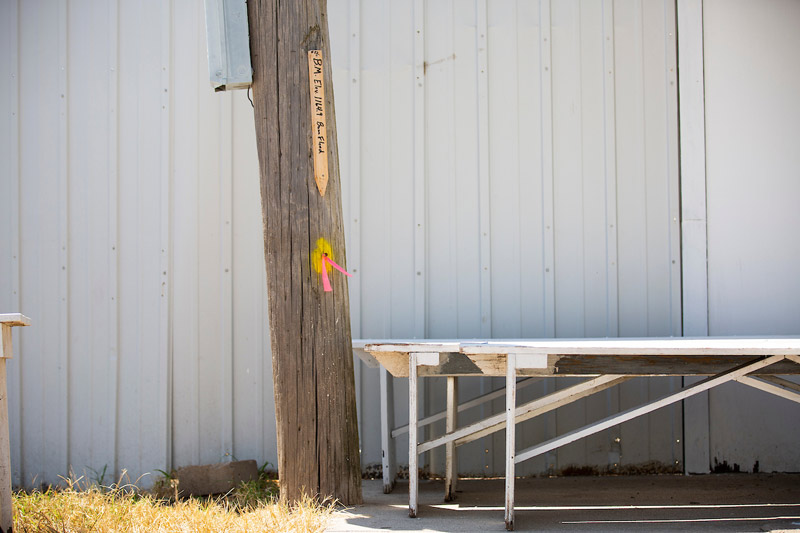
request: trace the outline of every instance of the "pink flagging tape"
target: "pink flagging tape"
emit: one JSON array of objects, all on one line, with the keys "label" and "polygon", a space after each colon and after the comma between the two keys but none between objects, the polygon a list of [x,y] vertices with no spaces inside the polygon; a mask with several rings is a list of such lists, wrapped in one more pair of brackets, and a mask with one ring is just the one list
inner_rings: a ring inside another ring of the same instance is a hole
[{"label": "pink flagging tape", "polygon": [[323,255],[322,260],[322,270],[321,274],[322,274],[323,287],[325,292],[331,292],[332,288],[328,277],[327,270],[327,256]]},{"label": "pink flagging tape", "polygon": [[349,277],[353,277],[351,276],[353,275],[347,272],[341,267],[332,260],[326,255],[325,257],[324,255],[324,261],[325,261],[338,270]]},{"label": "pink flagging tape", "polygon": [[323,254],[322,259],[322,275],[323,287],[325,292],[331,292],[332,288],[328,277],[327,270],[327,265],[329,264],[333,267],[349,277],[352,277],[352,274],[348,273],[341,267],[333,261],[325,254]]}]

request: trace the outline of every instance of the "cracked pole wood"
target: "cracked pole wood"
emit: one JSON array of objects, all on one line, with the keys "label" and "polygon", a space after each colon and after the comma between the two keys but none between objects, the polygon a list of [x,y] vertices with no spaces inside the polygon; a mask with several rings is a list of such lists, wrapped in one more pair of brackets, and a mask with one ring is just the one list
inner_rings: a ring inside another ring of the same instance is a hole
[{"label": "cracked pole wood", "polygon": [[[361,474],[347,278],[337,273],[331,274],[332,292],[324,292],[320,274],[311,259],[322,238],[330,258],[346,269],[337,138],[336,134],[329,36],[325,0],[300,0],[282,3],[275,0],[248,0],[248,12],[253,79],[253,95],[260,174],[278,445],[278,464],[282,498],[296,502],[304,492],[320,497],[331,496],[348,505],[361,503]],[[311,102],[308,51],[322,51],[328,158],[328,185],[323,197],[314,180]]]},{"label": "cracked pole wood", "polygon": [[6,373],[6,361],[12,357],[12,326],[30,326],[30,319],[23,315],[16,313],[14,314],[0,314],[0,327],[2,341],[0,345],[0,533],[11,533],[13,524],[12,489],[10,457],[10,446]]}]

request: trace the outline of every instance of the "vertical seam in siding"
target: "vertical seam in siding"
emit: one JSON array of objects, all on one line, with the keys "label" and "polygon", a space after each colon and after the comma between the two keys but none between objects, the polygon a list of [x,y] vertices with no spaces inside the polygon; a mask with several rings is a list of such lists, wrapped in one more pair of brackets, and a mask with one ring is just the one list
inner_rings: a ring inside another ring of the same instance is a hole
[{"label": "vertical seam in siding", "polygon": [[603,109],[605,162],[605,185],[607,226],[605,230],[606,238],[606,336],[618,337],[618,313],[617,228],[616,136],[615,77],[614,48],[614,21],[613,2],[603,1],[603,36],[604,40],[603,61],[603,87],[605,100]]},{"label": "vertical seam in siding", "polygon": [[[617,234],[618,229],[617,210],[616,128],[616,83],[614,10],[613,1],[603,0],[603,88],[605,100],[603,110],[604,132],[605,185],[606,215],[606,336],[615,337],[619,335],[618,276],[618,257]],[[619,426],[615,426],[606,431],[608,455],[608,467],[613,468],[619,464],[619,448],[618,444],[621,434]],[[614,387],[604,392],[607,413],[614,413],[620,411],[619,392],[618,387]]]},{"label": "vertical seam in siding", "polygon": [[[259,423],[261,427],[261,445],[259,450],[262,455],[262,465],[267,463],[265,451],[267,442],[276,442],[277,433],[270,430],[269,424],[264,422],[268,416],[274,421],[274,412],[273,395],[264,394],[266,389],[273,386],[271,362],[272,358],[271,347],[271,340],[269,332],[269,304],[267,290],[266,266],[264,261],[259,277],[260,281],[259,287],[261,294],[261,304],[260,337],[264,356],[259,358],[260,374],[262,381],[262,386],[258,387],[259,403],[261,410]],[[260,244],[262,252],[261,256],[265,258],[264,249],[264,234],[263,229],[260,233]],[[261,206],[260,197],[260,169],[257,165],[259,173],[254,176],[258,179],[259,195],[259,207]],[[275,458],[273,465],[278,462]]]},{"label": "vertical seam in siding", "polygon": [[[587,300],[586,287],[587,272],[586,231],[587,216],[586,211],[586,161],[584,151],[585,112],[583,107],[584,79],[584,57],[582,44],[583,38],[583,12],[582,5],[577,3],[577,23],[578,27],[577,38],[578,62],[577,72],[579,97],[576,103],[580,125],[578,136],[579,142],[577,148],[580,165],[580,191],[579,195],[580,205],[580,238],[581,244],[580,249],[581,275],[580,279],[581,291],[581,298],[579,302],[580,312],[579,316],[581,336],[586,337]],[[585,418],[586,402],[577,402]],[[583,445],[585,451],[586,444],[585,439]]]},{"label": "vertical seam in siding", "polygon": [[555,321],[554,242],[554,195],[552,89],[551,17],[550,1],[546,0],[540,3],[540,25],[542,33],[542,39],[540,43],[540,62],[543,67],[540,71],[541,100],[540,105],[542,119],[541,128],[542,145],[541,149],[542,157],[541,165],[543,206],[542,207],[542,225],[544,229],[543,241],[544,245],[543,255],[544,263],[544,291],[545,299],[543,303],[545,320],[544,333],[546,337],[555,337]]},{"label": "vertical seam in siding", "polygon": [[[59,273],[59,297],[58,314],[59,328],[58,367],[59,379],[58,400],[62,403],[58,407],[58,437],[63,445],[53,450],[45,450],[45,454],[55,458],[49,465],[58,464],[62,472],[46,472],[45,477],[55,482],[55,475],[68,472],[70,455],[68,415],[69,396],[68,383],[69,348],[69,322],[68,303],[69,291],[68,264],[69,260],[68,237],[69,233],[68,190],[69,172],[68,163],[68,112],[67,103],[69,95],[67,94],[68,26],[67,1],[63,0],[58,5],[58,35],[59,59],[58,88],[60,96],[59,102],[58,137],[58,220],[59,262],[61,266]],[[42,428],[47,433],[48,427]]]},{"label": "vertical seam in siding", "polygon": [[[347,71],[352,81],[349,85],[349,97],[348,101],[349,123],[348,155],[350,172],[348,177],[349,193],[349,237],[348,266],[353,274],[358,274],[361,260],[360,209],[360,189],[361,183],[360,160],[360,107],[361,103],[360,92],[361,75],[360,68],[360,0],[349,0],[348,26],[350,30],[348,66]],[[361,312],[361,275],[357,275],[348,281],[351,321],[351,330],[353,338],[361,338],[362,317]],[[362,364],[360,358],[355,358],[354,367],[357,399],[356,399],[359,436],[359,442],[363,443],[363,421],[361,401],[363,397]]]},{"label": "vertical seam in siding", "polygon": [[[384,276],[387,287],[385,292],[386,298],[382,311],[381,335],[385,338],[393,335],[392,326],[392,292],[394,269],[391,246],[385,244],[382,248],[383,254],[383,264],[388,265]],[[392,236],[392,219],[393,215],[391,198],[392,190],[392,172],[386,172],[383,176],[383,185],[381,189],[384,212],[386,215],[383,220],[384,234]],[[386,51],[389,68],[387,75],[387,108],[391,109],[393,104],[392,96],[392,88],[394,65],[394,61],[389,46]],[[391,169],[393,165],[391,148],[393,131],[390,126],[384,141],[385,152],[387,156],[387,168]],[[389,9],[388,21],[389,19],[387,42],[393,42],[393,35],[391,21],[391,13]]]},{"label": "vertical seam in siding", "polygon": [[[639,18],[639,43],[641,77],[640,84],[642,125],[641,123],[642,138],[641,142],[644,156],[643,161],[643,195],[642,202],[644,213],[644,221],[645,227],[644,232],[645,288],[644,293],[645,304],[646,336],[652,335],[651,325],[650,300],[650,285],[651,271],[648,263],[650,246],[648,239],[650,227],[648,203],[649,179],[647,156],[647,97],[644,80],[647,68],[645,58],[646,39],[645,34],[644,6],[640,4],[638,8]],[[649,379],[647,385],[648,395],[651,388]],[[649,427],[650,417],[642,418],[647,421]]]},{"label": "vertical seam in siding", "polygon": [[[137,222],[143,218],[142,213],[141,184],[138,179],[141,169],[141,159],[138,154],[140,150],[142,134],[142,123],[140,109],[140,94],[142,90],[142,51],[137,48],[135,52],[137,76],[137,85],[134,97],[135,101],[136,155],[133,156],[131,166],[136,166],[133,174],[137,179],[135,186],[136,220]],[[130,307],[135,309],[136,320],[134,332],[135,340],[134,353],[141,353],[142,337],[138,332],[143,322],[143,307],[141,301],[143,290],[142,276],[140,274],[131,284],[136,284],[136,301]],[[143,416],[144,412],[143,399],[143,394],[137,394],[136,398],[138,406],[136,423],[137,431],[136,439],[138,444],[136,456],[137,466],[141,471],[142,466],[143,444]],[[131,240],[135,242],[136,252],[136,272],[144,271],[142,260],[142,255],[144,232],[138,232]],[[141,357],[136,360],[136,378],[138,383],[137,392],[141,388],[144,362]],[[144,7],[140,3],[137,7],[135,25],[138,27],[142,25]]]},{"label": "vertical seam in siding", "polygon": [[414,323],[414,337],[423,339],[426,334],[426,282],[427,278],[426,267],[426,236],[427,228],[425,221],[427,208],[425,191],[426,179],[425,99],[426,95],[424,78],[425,44],[424,0],[414,0],[414,70],[415,74],[414,87],[414,200],[414,266],[415,270],[414,285],[415,302]]},{"label": "vertical seam in siding", "polygon": [[[524,317],[525,313],[522,298],[524,294],[525,265],[522,264],[523,252],[525,245],[523,237],[524,236],[523,213],[525,201],[521,193],[523,179],[528,179],[527,175],[523,176],[521,172],[520,153],[521,120],[518,113],[515,117],[515,150],[516,154],[515,163],[517,194],[517,209],[518,217],[517,224],[518,230],[516,247],[519,252],[519,272],[517,290],[520,297],[519,303],[518,332],[517,336],[522,338],[525,332]],[[522,67],[521,57],[525,54],[521,53],[519,22],[519,0],[515,1],[513,8],[515,43],[515,66],[514,75],[515,109],[520,110],[520,90],[519,73]]]},{"label": "vertical seam in siding", "polygon": [[[546,337],[555,337],[555,291],[554,268],[555,263],[554,236],[554,190],[552,96],[551,9],[550,0],[545,0],[540,3],[540,15],[541,40],[539,44],[540,62],[540,83],[541,93],[540,108],[542,120],[540,127],[542,143],[541,149],[542,157],[541,165],[542,187],[543,267],[544,272],[543,281],[544,303],[543,301],[544,333]],[[556,417],[554,412],[545,414],[545,424],[548,438],[556,436]],[[554,450],[545,454],[545,465],[547,470],[552,470],[556,467],[557,456]],[[555,392],[555,380],[543,380],[543,395]]]},{"label": "vertical seam in siding", "polygon": [[[677,76],[677,35],[676,0],[664,0],[665,38],[667,77],[666,83],[667,104],[665,112],[668,126],[667,159],[668,178],[667,182],[669,229],[669,258],[670,264],[669,301],[670,335],[680,336],[682,331],[680,238],[679,149],[677,94],[678,87]],[[671,444],[672,459],[677,468],[684,461],[683,455],[683,409],[676,406],[672,408]],[[674,391],[682,387],[682,378],[670,378],[670,391]]]},{"label": "vertical seam in siding", "polygon": [[487,0],[477,0],[477,21],[478,113],[478,157],[479,191],[480,262],[480,331],[481,337],[490,338],[492,334],[491,281],[491,229],[489,143],[488,60],[488,9]]},{"label": "vertical seam in siding", "polygon": [[233,136],[232,128],[233,120],[232,105],[233,101],[231,92],[224,92],[220,97],[219,104],[220,108],[219,121],[220,140],[219,155],[219,184],[221,257],[220,310],[220,327],[221,397],[221,457],[231,458],[233,454],[233,411],[234,407],[233,386],[233,289],[232,285],[233,269],[232,238],[233,148],[232,140]]},{"label": "vertical seam in siding", "polygon": [[[702,0],[678,0],[679,80],[680,179],[682,259],[683,335],[708,335],[708,286],[707,261],[705,128]],[[691,231],[686,231],[688,225],[697,226]],[[691,280],[691,285],[686,284],[686,280]]]},{"label": "vertical seam in siding", "polygon": [[118,133],[119,129],[118,114],[119,101],[118,96],[118,76],[117,71],[119,52],[118,0],[111,0],[108,5],[109,44],[108,49],[108,102],[109,106],[108,121],[108,177],[109,181],[108,198],[108,219],[110,242],[108,273],[108,302],[109,330],[108,334],[110,359],[109,396],[106,400],[108,412],[108,442],[111,447],[110,454],[113,458],[112,473],[116,478],[118,466],[117,430],[119,413],[118,380],[119,373],[118,302],[118,182],[119,178],[118,155]]},{"label": "vertical seam in siding", "polygon": [[[642,198],[644,231],[643,248],[645,285],[644,294],[645,336],[651,336],[650,297],[650,279],[651,275],[649,263],[649,254],[650,244],[648,240],[650,226],[648,203],[649,177],[647,155],[647,96],[645,92],[645,79],[646,73],[645,48],[646,44],[645,31],[645,6],[640,3],[636,6],[638,14],[638,34],[639,72],[638,87],[641,98],[640,104],[641,128],[641,147],[643,155],[642,166]],[[641,398],[653,398],[654,388],[651,379],[646,379],[641,385]],[[641,417],[641,424],[647,429],[643,432],[650,436],[652,432],[653,417],[649,415]],[[625,441],[620,445],[620,454],[624,457],[624,451]],[[649,437],[645,445],[648,455],[650,451]]]},{"label": "vertical seam in siding", "polygon": [[[679,247],[679,213],[677,208],[679,184],[676,171],[678,160],[672,155],[677,153],[674,148],[677,143],[677,110],[674,104],[677,100],[675,73],[677,68],[676,59],[676,20],[675,16],[676,0],[663,0],[664,31],[664,67],[665,77],[664,84],[666,97],[665,120],[667,127],[667,141],[666,145],[667,167],[666,193],[667,197],[668,239],[669,282],[668,286],[670,335],[680,335],[680,265],[675,252]],[[683,421],[683,409],[673,405],[670,420],[671,462],[677,466],[683,458],[681,440],[676,438],[676,432],[682,435]],[[670,393],[680,388],[682,379],[673,377],[668,380]]]},{"label": "vertical seam in siding", "polygon": [[172,0],[162,3],[161,23],[161,94],[162,106],[160,124],[161,145],[160,164],[160,257],[161,289],[159,315],[159,400],[158,404],[161,408],[159,415],[159,430],[162,449],[161,462],[167,472],[170,468],[172,438],[171,427],[171,378],[172,374],[171,361],[171,322],[170,318],[171,300],[171,258],[170,237],[171,227],[171,150],[172,146],[171,115],[172,110],[171,101],[171,48]]},{"label": "vertical seam in siding", "polygon": [[678,113],[677,46],[677,34],[676,0],[665,0],[664,5],[666,26],[665,33],[666,64],[668,68],[666,84],[667,94],[666,119],[668,126],[668,142],[667,146],[668,168],[667,190],[670,222],[669,242],[670,276],[670,334],[680,336],[682,331],[681,286],[680,235],[680,198]]},{"label": "vertical seam in siding", "polygon": [[[360,68],[360,0],[350,0],[349,11],[349,17],[350,39],[348,72],[352,80],[349,86],[349,163],[350,167],[349,178],[350,210],[350,232],[348,260],[348,265],[353,273],[357,273],[360,268],[361,251],[360,216],[360,189],[361,183],[360,160],[360,107],[361,103],[360,92],[361,75]],[[350,289],[351,325],[354,338],[361,338],[361,276],[355,276],[347,282]]]},{"label": "vertical seam in siding", "polygon": [[[194,276],[191,294],[193,306],[191,320],[191,349],[187,350],[191,357],[193,376],[190,386],[191,397],[189,423],[194,437],[191,442],[192,446],[192,464],[199,464],[201,459],[200,444],[203,437],[200,433],[200,382],[201,376],[199,356],[200,350],[200,292],[201,288],[200,275],[200,253],[201,187],[200,183],[193,184],[195,197],[193,206],[194,217],[194,245],[192,263],[192,269]],[[193,12],[195,19],[195,37],[198,44],[198,48],[202,49],[202,44],[205,36],[200,28],[203,23],[203,15],[197,13],[203,8],[199,6]],[[196,134],[192,157],[199,175],[199,156],[201,149],[201,136],[199,130]],[[196,79],[202,79],[206,61],[201,52],[195,55]],[[201,113],[199,96],[195,102],[194,112],[199,126]],[[203,90],[198,83],[197,92]]]},{"label": "vertical seam in siding", "polygon": [[[427,207],[426,188],[427,183],[426,174],[427,167],[426,152],[426,127],[425,32],[425,0],[414,0],[414,94],[413,98],[414,106],[414,270],[414,338],[426,338],[427,318],[426,284],[427,280],[426,263],[427,230],[426,219]],[[423,417],[426,411],[428,394],[430,384],[425,380],[419,389],[417,406],[422,406]],[[429,435],[429,428],[422,428],[420,437],[424,439]],[[432,454],[428,453],[427,457],[429,462]]]},{"label": "vertical seam in siding", "polygon": [[[490,338],[492,334],[491,263],[491,215],[489,147],[488,44],[488,0],[476,0],[477,37],[476,44],[478,113],[477,117],[478,135],[478,170],[479,184],[478,195],[479,205],[480,295],[480,337]],[[485,453],[485,472],[494,472],[494,453]],[[481,379],[481,394],[493,389],[494,379]],[[501,449],[499,442],[500,434],[494,434],[485,440],[492,443],[492,450]],[[486,411],[490,406],[486,406],[481,410],[483,416],[489,415]]]},{"label": "vertical seam in siding", "polygon": [[[587,198],[587,178],[586,143],[584,137],[586,129],[586,110],[583,104],[583,97],[586,88],[584,82],[590,76],[584,76],[585,57],[583,48],[584,34],[584,5],[578,2],[577,9],[578,32],[577,36],[578,66],[577,75],[579,96],[577,102],[578,114],[580,122],[579,138],[580,178],[580,211],[581,215],[580,234],[581,246],[580,250],[582,267],[580,280],[582,297],[579,303],[580,309],[580,329],[582,338],[587,336],[587,280],[590,276],[590,272],[587,272],[587,228],[587,204],[592,203]],[[576,402],[576,410],[580,409],[580,414],[575,417],[580,419],[579,424],[588,424],[587,413],[588,409],[587,400]],[[581,450],[580,461],[586,462],[589,455],[589,439],[581,439],[583,443],[575,448]]]},{"label": "vertical seam in siding", "polygon": [[459,276],[458,261],[459,257],[458,234],[458,219],[459,215],[458,196],[457,156],[458,136],[457,122],[458,110],[456,79],[456,61],[455,52],[456,48],[455,11],[453,0],[450,1],[451,40],[450,44],[453,55],[452,65],[449,69],[450,90],[453,95],[451,99],[452,109],[452,155],[449,179],[451,196],[449,205],[452,213],[449,223],[449,267],[452,274],[450,278],[450,296],[452,304],[453,323],[454,327],[453,333],[457,338],[460,334],[460,329],[458,296]]},{"label": "vertical seam in siding", "polygon": [[[20,277],[20,233],[22,225],[20,219],[20,170],[19,127],[19,5],[17,0],[7,4],[11,14],[6,21],[9,41],[13,49],[7,52],[11,62],[9,76],[9,103],[10,111],[8,127],[11,144],[8,148],[10,156],[8,161],[9,171],[9,213],[13,231],[9,231],[11,242],[11,282],[12,290],[11,301],[15,311],[21,312]],[[19,393],[14,399],[13,407],[10,411],[10,418],[15,429],[11,434],[12,484],[21,485],[24,478],[22,470],[23,456],[21,393],[21,357],[18,356],[16,364],[10,365],[9,383],[14,383],[11,388]],[[17,354],[23,354],[22,335],[17,335]]]},{"label": "vertical seam in siding", "polygon": [[[681,335],[704,336],[709,334],[707,253],[706,164],[704,90],[703,0],[676,0],[677,18],[678,96],[679,176],[680,245],[681,263],[680,267],[681,323]],[[685,473],[704,473],[709,471],[711,454],[710,447],[709,408],[712,399],[710,393],[705,393],[692,402],[684,401],[682,434],[684,469]],[[687,386],[693,380],[685,380]]]}]

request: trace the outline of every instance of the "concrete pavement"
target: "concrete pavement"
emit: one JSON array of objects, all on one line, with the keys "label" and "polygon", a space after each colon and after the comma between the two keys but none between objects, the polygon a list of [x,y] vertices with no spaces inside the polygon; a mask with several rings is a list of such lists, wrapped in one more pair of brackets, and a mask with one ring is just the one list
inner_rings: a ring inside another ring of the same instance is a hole
[{"label": "concrete pavement", "polygon": [[[634,531],[711,531],[720,532],[757,531],[800,531],[800,474],[712,474],[700,476],[614,476],[518,479],[516,485],[516,531],[578,531],[601,532]],[[443,502],[444,482],[439,480],[420,481],[419,518],[408,518],[408,483],[400,480],[392,494],[382,494],[382,480],[364,481],[364,504],[336,514],[326,531],[330,533],[369,531],[409,531],[456,532],[504,531],[503,511],[504,483],[502,479],[459,480],[457,500],[450,503]]]}]

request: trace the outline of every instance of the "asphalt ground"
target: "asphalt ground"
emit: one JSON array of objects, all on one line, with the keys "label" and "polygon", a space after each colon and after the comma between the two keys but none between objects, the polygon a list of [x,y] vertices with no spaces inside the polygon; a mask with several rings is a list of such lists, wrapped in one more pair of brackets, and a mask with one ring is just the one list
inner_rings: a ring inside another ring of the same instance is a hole
[{"label": "asphalt ground", "polygon": [[[671,531],[710,531],[719,532],[800,531],[800,474],[711,474],[695,476],[668,475],[537,478],[516,480],[515,531],[642,532]],[[400,480],[391,494],[383,494],[381,480],[363,481],[364,504],[337,513],[327,529],[329,533],[369,531],[410,531],[455,532],[504,531],[504,479],[459,480],[456,500],[447,504],[443,501],[444,483],[440,480],[420,480],[418,519],[408,518],[408,482]]]}]

